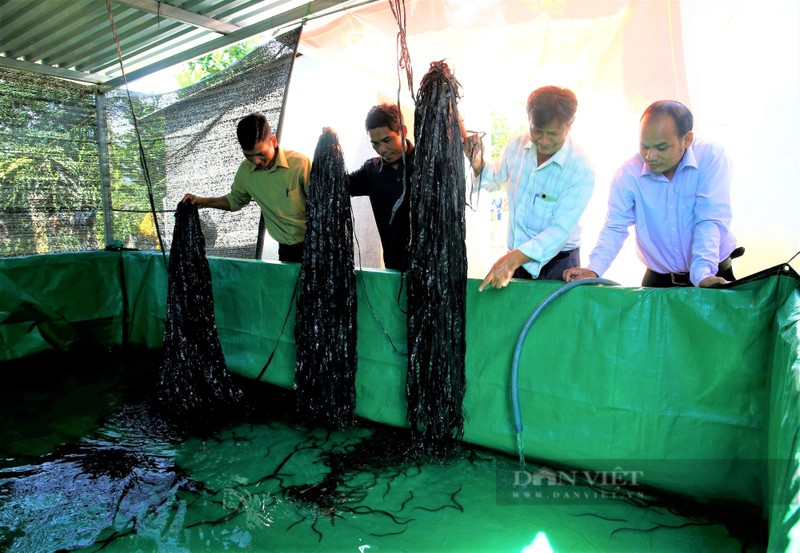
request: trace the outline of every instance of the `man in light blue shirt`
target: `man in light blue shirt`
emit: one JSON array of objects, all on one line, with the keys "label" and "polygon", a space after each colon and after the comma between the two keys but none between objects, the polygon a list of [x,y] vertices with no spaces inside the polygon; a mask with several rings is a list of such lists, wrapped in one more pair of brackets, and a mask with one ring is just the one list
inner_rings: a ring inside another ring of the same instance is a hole
[{"label": "man in light blue shirt", "polygon": [[[577,108],[577,99],[571,90],[548,85],[532,92],[526,102],[530,126],[529,134],[516,137],[507,144],[500,159],[484,164],[483,160],[470,155],[473,169],[482,186],[489,190],[506,188],[509,210],[508,253],[497,260],[479,287],[480,292],[486,287],[503,288],[514,278],[560,280],[565,269],[580,266],[580,219],[591,197],[595,181],[594,171],[586,153],[568,136]],[[465,149],[469,155],[479,145],[477,134],[467,138]]]},{"label": "man in light blue shirt", "polygon": [[731,163],[723,149],[714,143],[693,139],[693,116],[687,107],[677,101],[665,100],[654,103],[645,110],[640,122],[640,151],[617,171],[611,186],[606,221],[590,257],[588,268],[574,268],[563,272],[566,282],[578,279],[596,277],[606,271],[626,240],[631,225],[635,226],[637,254],[647,268],[642,286],[654,287],[695,286],[709,287],[735,280],[730,259],[742,254],[743,248],[736,249],[736,240],[729,230],[731,219],[730,191]]}]

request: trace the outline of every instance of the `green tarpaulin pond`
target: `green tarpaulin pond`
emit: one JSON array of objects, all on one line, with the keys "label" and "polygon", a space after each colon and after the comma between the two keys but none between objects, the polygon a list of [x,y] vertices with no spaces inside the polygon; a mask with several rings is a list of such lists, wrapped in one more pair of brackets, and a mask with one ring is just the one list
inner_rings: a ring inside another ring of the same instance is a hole
[{"label": "green tarpaulin pond", "polygon": [[[555,468],[531,473],[513,485],[530,488],[577,470],[593,474],[634,476],[640,485],[701,501],[756,506],[769,525],[769,550],[784,551],[796,546],[798,491],[798,368],[800,301],[797,274],[786,265],[727,289],[652,289],[581,285],[557,298],[538,316],[520,350],[518,394],[524,453],[532,468],[543,462]],[[110,348],[134,347],[157,350],[163,341],[167,282],[165,258],[159,253],[107,251],[0,259],[0,367],[47,352],[68,351],[81,343]],[[519,453],[511,386],[512,360],[522,329],[537,306],[560,287],[558,282],[513,282],[506,290],[477,293],[478,281],[469,280],[467,294],[465,442],[516,458]],[[293,295],[299,265],[210,258],[218,332],[229,370],[244,379],[257,379],[273,351],[272,360],[260,379],[271,385],[291,391],[295,358]],[[357,270],[358,304],[356,416],[391,427],[405,428],[406,327],[402,275],[391,271]],[[498,478],[491,504],[499,508],[514,501]],[[661,550],[654,536],[651,550]]]}]

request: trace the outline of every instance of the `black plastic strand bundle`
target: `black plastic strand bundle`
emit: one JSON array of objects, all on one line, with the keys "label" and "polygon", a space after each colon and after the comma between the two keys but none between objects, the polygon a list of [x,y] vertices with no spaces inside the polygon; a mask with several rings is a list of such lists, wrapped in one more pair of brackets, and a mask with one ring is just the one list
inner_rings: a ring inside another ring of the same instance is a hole
[{"label": "black plastic strand bundle", "polygon": [[306,215],[307,228],[299,282],[295,334],[297,349],[294,387],[298,414],[310,422],[343,429],[352,423],[355,400],[356,345],[357,331],[357,306],[351,202],[348,190],[348,177],[338,136],[331,128],[325,128],[318,141],[312,164]]},{"label": "black plastic strand bundle", "polygon": [[162,361],[160,367],[158,396],[161,408],[168,416],[187,424],[201,424],[208,415],[229,413],[242,396],[242,391],[233,381],[228,370],[216,329],[211,274],[205,251],[205,240],[201,229],[197,206],[189,202],[180,202],[175,213],[175,224],[168,265],[168,289]]},{"label": "black plastic strand bundle", "polygon": [[457,105],[460,87],[444,62],[433,62],[420,84],[415,103],[416,170],[411,180],[410,206],[411,210],[410,266],[407,276],[408,322],[408,373],[407,378],[408,420],[419,444],[429,455],[445,454],[452,450],[464,432],[463,400],[466,388],[465,367],[465,309],[467,276],[464,160]]}]

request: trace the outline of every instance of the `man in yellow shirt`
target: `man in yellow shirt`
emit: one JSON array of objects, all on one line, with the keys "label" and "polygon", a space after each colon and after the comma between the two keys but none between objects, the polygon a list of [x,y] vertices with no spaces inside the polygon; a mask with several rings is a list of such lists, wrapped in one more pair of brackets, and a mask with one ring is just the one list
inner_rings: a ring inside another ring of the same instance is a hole
[{"label": "man in yellow shirt", "polygon": [[265,116],[259,112],[242,117],[237,126],[237,137],[245,158],[239,166],[229,193],[218,197],[200,197],[187,193],[181,201],[190,201],[199,207],[208,207],[230,211],[237,211],[253,200],[260,206],[267,231],[279,244],[278,255],[280,262],[301,262],[306,229],[306,206],[311,164],[311,160],[300,153],[280,148]]}]

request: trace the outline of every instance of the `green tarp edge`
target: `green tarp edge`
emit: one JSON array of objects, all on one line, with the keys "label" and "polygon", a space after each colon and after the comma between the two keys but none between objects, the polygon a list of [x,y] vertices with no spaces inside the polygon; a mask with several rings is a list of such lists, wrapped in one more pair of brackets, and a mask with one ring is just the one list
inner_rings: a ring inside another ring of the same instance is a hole
[{"label": "green tarp edge", "polygon": [[[786,506],[793,480],[776,478],[776,468],[795,458],[797,423],[787,428],[786,414],[797,413],[798,396],[784,393],[796,379],[797,357],[796,322],[778,322],[778,313],[796,313],[798,301],[795,280],[775,276],[726,290],[577,287],[552,302],[532,326],[521,349],[519,392],[526,457],[586,469],[636,471],[642,483],[701,498],[726,498],[771,506],[771,520]],[[123,344],[156,348],[162,344],[167,282],[165,258],[159,252],[105,251],[0,259],[0,362],[84,342],[111,347]],[[259,375],[273,350],[275,354],[262,380],[283,387],[292,387],[294,362],[294,308],[291,299],[299,267],[291,264],[210,258],[218,331],[230,371],[252,379]],[[511,400],[510,374],[514,350],[522,328],[537,305],[560,286],[553,282],[514,282],[502,291],[477,292],[478,280],[469,280],[467,303],[467,393],[465,401],[466,441],[515,455],[518,451]],[[405,296],[401,275],[393,271],[358,270],[358,329],[357,415],[391,425],[405,425]]]},{"label": "green tarp edge", "polygon": [[769,478],[769,499],[768,510],[770,551],[800,551],[800,289],[796,288],[790,292],[790,297],[778,308],[776,324],[776,345],[773,365],[767,438],[767,471]]}]

